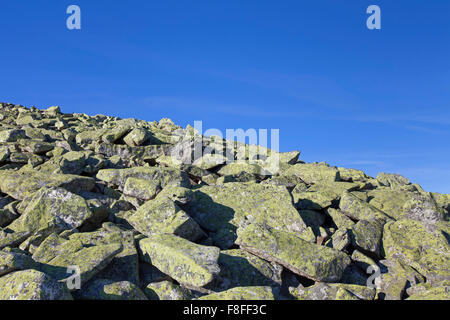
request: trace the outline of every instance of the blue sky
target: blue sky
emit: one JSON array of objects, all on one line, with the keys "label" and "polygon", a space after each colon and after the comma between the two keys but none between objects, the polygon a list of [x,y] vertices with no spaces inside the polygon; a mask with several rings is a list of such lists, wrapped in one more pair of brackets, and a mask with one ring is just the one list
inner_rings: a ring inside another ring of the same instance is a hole
[{"label": "blue sky", "polygon": [[[413,1],[348,0],[284,1],[245,0],[145,1],[52,0],[28,1],[3,0],[0,6],[0,35],[3,43],[0,52],[0,101],[40,107],[60,105],[64,111],[132,117],[152,121],[168,116],[182,127],[202,119],[204,128],[257,128],[279,128],[281,151],[300,150],[304,161],[325,161],[333,165],[358,168],[373,176],[382,171],[403,174],[429,191],[450,192],[450,0]],[[381,7],[382,30],[366,29],[366,8],[373,3]],[[80,5],[82,13],[82,30],[68,30],[66,8],[72,4]]]}]

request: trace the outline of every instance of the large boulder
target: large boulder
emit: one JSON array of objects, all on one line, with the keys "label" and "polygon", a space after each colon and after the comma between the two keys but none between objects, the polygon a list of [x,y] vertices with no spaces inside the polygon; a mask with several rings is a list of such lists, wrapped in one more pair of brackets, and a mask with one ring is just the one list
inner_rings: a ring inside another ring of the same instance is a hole
[{"label": "large boulder", "polygon": [[201,287],[206,285],[211,282],[220,271],[218,261],[220,250],[216,247],[205,246],[196,244],[174,235],[166,234],[158,234],[139,241],[139,245],[145,260],[152,264],[160,270],[167,274],[180,283],[193,287]]},{"label": "large boulder", "polygon": [[294,233],[279,230],[265,226],[255,224],[251,224],[246,227],[238,229],[238,238],[236,242],[241,248],[266,260],[278,263],[295,273],[315,281],[328,282],[338,282],[342,276],[345,269],[351,262],[350,257],[340,251],[327,247],[308,242],[300,238]]},{"label": "large boulder", "polygon": [[25,270],[11,273],[0,278],[0,296],[0,300],[71,300],[73,299],[65,284],[57,282],[44,273],[34,270]]},{"label": "large boulder", "polygon": [[190,185],[189,178],[187,174],[177,169],[171,168],[143,167],[132,167],[134,168],[118,169],[108,169],[100,170],[97,175],[97,179],[107,182],[113,185],[119,186],[123,188],[128,178],[137,178],[149,180],[152,180],[163,188],[168,185],[175,184],[185,187]]},{"label": "large boulder", "polygon": [[448,232],[439,229],[432,232],[418,221],[412,220],[398,220],[400,221],[390,222],[384,226],[383,239],[383,247],[386,258],[399,260],[415,269],[427,278],[429,282],[435,282],[450,281],[450,271],[448,267],[450,263],[450,246],[448,242]]},{"label": "large boulder", "polygon": [[126,281],[115,282],[110,280],[104,279],[100,279],[96,280],[90,281],[79,290],[73,294],[75,299],[90,300],[148,300],[145,294],[141,291],[139,287],[134,284],[130,282]]},{"label": "large boulder", "polygon": [[[297,233],[302,238],[308,241],[314,241],[315,237],[312,231],[305,223],[293,205],[291,196],[286,188],[282,186],[268,185],[264,185],[253,183],[229,183],[219,186],[204,186],[195,190],[192,201],[190,202],[188,211],[203,228],[214,233],[213,238],[218,246],[225,249],[230,248],[234,243],[237,237],[236,232],[237,227],[244,226],[254,222],[263,223],[278,229]],[[278,196],[273,197],[274,193]]]},{"label": "large boulder", "polygon": [[148,236],[160,233],[170,233],[192,241],[196,241],[206,236],[205,234],[195,220],[193,219],[172,200],[167,197],[162,196],[155,199],[148,201],[138,208],[137,212],[127,218],[127,221],[138,231]]},{"label": "large boulder", "polygon": [[92,217],[92,213],[87,204],[85,199],[62,188],[42,188],[34,194],[29,201],[23,214],[11,224],[7,227],[15,232],[24,232],[28,231],[48,234],[76,228],[80,226],[87,220]]},{"label": "large boulder", "polygon": [[3,171],[0,174],[0,188],[2,192],[7,194],[15,199],[22,200],[31,196],[35,192],[44,187],[58,187],[63,188],[71,192],[76,193],[83,191],[91,191],[95,185],[95,181],[93,178],[89,177],[65,174],[52,174],[50,175],[35,171],[24,170],[22,171],[7,172]]},{"label": "large boulder", "polygon": [[266,286],[251,286],[247,287],[235,287],[225,291],[218,293],[214,293],[200,297],[198,300],[274,300],[278,297],[278,292],[273,288]]}]

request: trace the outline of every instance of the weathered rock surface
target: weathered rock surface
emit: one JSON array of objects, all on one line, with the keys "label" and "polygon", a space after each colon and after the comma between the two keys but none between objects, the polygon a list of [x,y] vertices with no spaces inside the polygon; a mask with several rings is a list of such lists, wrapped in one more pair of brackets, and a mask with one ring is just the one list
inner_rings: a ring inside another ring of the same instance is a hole
[{"label": "weathered rock surface", "polygon": [[201,287],[206,285],[211,282],[220,271],[218,261],[220,250],[216,247],[204,246],[196,244],[182,238],[173,235],[165,234],[158,234],[142,240],[138,243],[144,256],[144,259],[179,282],[186,285],[194,287]]},{"label": "weathered rock surface", "polygon": [[311,243],[297,237],[295,233],[281,231],[261,225],[253,224],[238,230],[238,236],[237,243],[244,249],[264,259],[272,261],[282,265],[293,272],[316,281],[325,282],[338,282],[342,276],[345,269],[350,263],[350,257],[344,253],[328,247]]},{"label": "weathered rock surface", "polygon": [[[43,110],[0,102],[0,299],[187,300],[245,299],[352,300],[450,300],[450,195],[427,191],[399,174],[381,173],[374,179],[360,170],[333,166],[326,163],[305,163],[299,159],[300,151],[280,153],[267,148],[219,138],[202,136],[189,125],[184,129],[167,119],[152,122],[101,115],[65,114],[56,105]],[[78,278],[81,288],[73,287]]]}]

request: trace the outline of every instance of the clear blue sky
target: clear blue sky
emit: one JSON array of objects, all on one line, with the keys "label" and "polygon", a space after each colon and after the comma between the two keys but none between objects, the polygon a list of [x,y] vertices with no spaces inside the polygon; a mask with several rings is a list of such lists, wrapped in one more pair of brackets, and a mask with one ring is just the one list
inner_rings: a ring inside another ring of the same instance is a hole
[{"label": "clear blue sky", "polygon": [[[64,111],[138,118],[153,121],[167,116],[183,127],[201,119],[205,128],[280,128],[281,151],[300,150],[304,161],[326,161],[330,164],[361,169],[373,176],[382,171],[403,174],[429,191],[450,192],[450,0],[414,1],[347,0],[281,1],[246,0],[146,1],[50,0],[30,1],[2,0],[0,7],[0,34],[2,42],[0,53],[0,100],[41,108],[59,104]],[[66,8],[71,4],[80,5],[82,12],[82,31],[69,31],[66,27]],[[366,8],[372,4],[380,5],[382,14],[382,30],[366,29]]]}]

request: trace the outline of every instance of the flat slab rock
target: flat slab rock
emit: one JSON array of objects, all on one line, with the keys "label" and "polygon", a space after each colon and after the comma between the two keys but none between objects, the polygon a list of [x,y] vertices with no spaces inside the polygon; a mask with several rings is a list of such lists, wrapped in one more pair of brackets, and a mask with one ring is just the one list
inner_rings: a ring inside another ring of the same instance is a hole
[{"label": "flat slab rock", "polygon": [[166,234],[158,234],[139,241],[139,245],[145,260],[152,264],[164,273],[167,274],[180,283],[194,287],[202,287],[212,281],[214,277],[220,272],[220,268],[218,264],[220,249],[215,247],[199,245],[174,235]]},{"label": "flat slab rock", "polygon": [[0,289],[0,300],[73,300],[73,299],[65,284],[56,281],[44,273],[34,270],[26,270],[22,271],[19,271],[8,274],[0,278]]},{"label": "flat slab rock", "polygon": [[351,261],[350,257],[346,254],[340,251],[327,247],[311,243],[299,238],[293,233],[282,231],[256,224],[253,224],[246,227],[238,229],[238,237],[237,242],[241,248],[250,252],[264,259],[278,263],[295,273],[313,280],[323,282],[338,282],[342,276],[344,271]]}]

